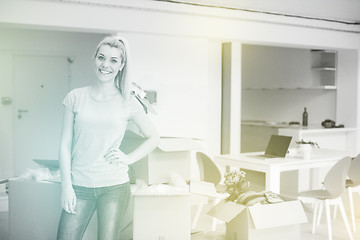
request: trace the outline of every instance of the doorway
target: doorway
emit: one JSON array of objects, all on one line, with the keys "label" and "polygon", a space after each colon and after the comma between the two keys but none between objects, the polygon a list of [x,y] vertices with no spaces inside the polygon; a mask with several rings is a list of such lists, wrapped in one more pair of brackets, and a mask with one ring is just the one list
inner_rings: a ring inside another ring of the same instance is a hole
[{"label": "doorway", "polygon": [[13,74],[14,78],[13,85],[14,97],[13,120],[13,175],[17,176],[24,173],[27,168],[35,168],[36,164],[31,160],[36,159],[58,160],[58,150],[60,139],[63,110],[62,101],[66,94],[70,89],[70,79],[71,81],[70,68],[71,60],[64,56],[32,55],[23,55],[14,55],[13,62]]}]

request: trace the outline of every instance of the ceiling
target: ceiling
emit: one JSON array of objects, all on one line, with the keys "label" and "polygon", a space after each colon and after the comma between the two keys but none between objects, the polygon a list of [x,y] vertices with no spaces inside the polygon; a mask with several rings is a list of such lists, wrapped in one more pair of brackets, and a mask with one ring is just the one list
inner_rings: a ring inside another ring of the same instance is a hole
[{"label": "ceiling", "polygon": [[282,15],[304,18],[321,20],[333,22],[338,22],[351,25],[360,25],[360,0],[140,0],[136,1],[130,0],[28,0],[32,1],[69,2],[105,4],[116,6],[117,5],[131,5],[135,2],[155,2],[163,2],[175,4],[181,4],[230,9],[234,10],[250,12],[258,12],[267,14]]},{"label": "ceiling", "polygon": [[200,5],[211,7],[216,7],[247,11],[261,12],[271,14],[294,16],[305,18],[311,18],[344,23],[347,24],[353,24],[360,25],[360,0],[156,0],[159,1],[177,3],[183,4]]}]

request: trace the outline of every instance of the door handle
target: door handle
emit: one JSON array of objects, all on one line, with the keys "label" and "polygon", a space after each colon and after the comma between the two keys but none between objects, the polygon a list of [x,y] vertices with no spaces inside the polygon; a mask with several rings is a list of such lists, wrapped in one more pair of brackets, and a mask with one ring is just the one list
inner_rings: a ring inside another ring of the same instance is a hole
[{"label": "door handle", "polygon": [[26,113],[29,111],[25,109],[18,109],[18,119],[21,119],[22,118],[22,114],[25,113]]}]

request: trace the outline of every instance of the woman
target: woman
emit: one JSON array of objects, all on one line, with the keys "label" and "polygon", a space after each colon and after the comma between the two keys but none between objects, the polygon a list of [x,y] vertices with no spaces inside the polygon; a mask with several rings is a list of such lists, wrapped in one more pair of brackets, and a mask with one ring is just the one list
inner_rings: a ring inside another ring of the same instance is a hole
[{"label": "woman", "polygon": [[[115,36],[110,36],[103,39],[97,47],[94,57],[94,65],[97,81],[91,86],[75,89],[69,92],[63,103],[65,108],[59,156],[60,160],[60,169],[62,181],[62,191],[61,204],[63,209],[58,228],[58,239],[81,239],[95,210],[97,210],[98,230],[98,239],[118,239],[122,219],[131,193],[128,174],[128,166],[149,154],[158,145],[159,137],[157,131],[147,116],[139,102],[130,93],[130,83],[127,77],[128,55],[125,39]],[[142,145],[127,155],[119,149],[129,120],[138,126],[146,140]]]}]

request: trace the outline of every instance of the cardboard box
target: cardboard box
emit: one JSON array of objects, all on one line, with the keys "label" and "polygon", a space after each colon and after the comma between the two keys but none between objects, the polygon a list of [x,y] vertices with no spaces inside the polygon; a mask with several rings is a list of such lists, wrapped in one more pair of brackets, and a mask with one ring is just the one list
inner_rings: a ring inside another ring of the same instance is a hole
[{"label": "cardboard box", "polygon": [[133,223],[133,240],[190,240],[191,238],[191,234],[190,217],[191,219],[190,201],[188,193],[166,192],[159,193],[149,192],[136,192],[133,197],[134,202]]},{"label": "cardboard box", "polygon": [[5,193],[1,193],[0,191],[0,212],[8,212],[8,195]]},{"label": "cardboard box", "polygon": [[301,233],[300,224],[307,222],[307,218],[300,200],[292,200],[271,204],[258,204],[248,207],[244,205],[228,201],[223,200],[208,212],[208,214],[226,222],[226,240],[258,240],[265,239],[263,240],[293,239],[291,240],[301,239]]},{"label": "cardboard box", "polygon": [[201,181],[199,180],[191,180],[190,182],[189,191],[190,193],[203,196],[215,198],[219,196],[213,183]]},{"label": "cardboard box", "polygon": [[[130,168],[129,173],[132,184],[138,178],[148,184],[169,183],[171,172],[175,172],[181,175],[186,180],[190,180],[191,172],[191,151],[202,148],[194,139],[184,138],[161,137],[159,146],[154,151],[144,158],[133,164]],[[144,142],[145,139],[141,136],[128,129],[126,132],[120,148],[123,152],[128,153],[135,149]]]},{"label": "cardboard box", "polygon": [[[9,221],[10,239],[30,239],[43,240],[56,239],[58,225],[61,213],[61,207],[60,203],[61,195],[61,187],[60,183],[43,181],[39,182],[14,179],[9,181]],[[118,226],[121,230],[121,239],[128,240],[132,239],[132,206],[130,201],[130,205],[125,214],[125,220],[122,226]],[[83,240],[97,240],[97,221],[96,214],[95,212],[84,235]],[[132,185],[132,192],[136,190]]]}]

